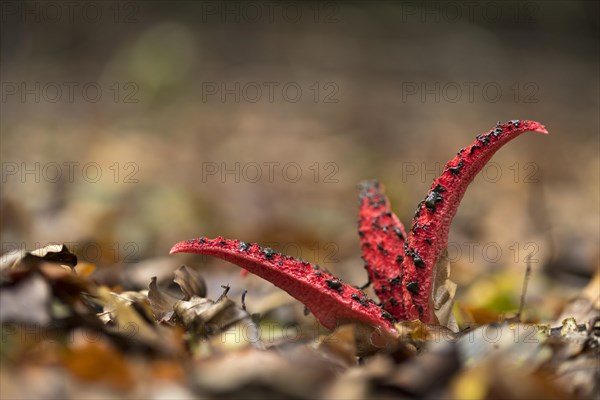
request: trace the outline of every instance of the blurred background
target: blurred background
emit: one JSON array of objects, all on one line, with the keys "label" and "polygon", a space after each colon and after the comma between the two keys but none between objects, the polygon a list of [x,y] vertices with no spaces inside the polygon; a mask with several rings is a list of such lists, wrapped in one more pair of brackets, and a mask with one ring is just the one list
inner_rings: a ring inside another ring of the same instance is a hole
[{"label": "blurred background", "polygon": [[[447,160],[501,120],[530,119],[544,123],[551,135],[527,134],[504,147],[469,188],[452,226],[449,250],[460,298],[482,305],[490,301],[488,285],[506,286],[508,295],[494,300],[497,307],[515,307],[528,253],[535,269],[531,299],[558,288],[563,299],[577,292],[598,267],[600,230],[598,3],[590,1],[392,2],[286,2],[154,1],[24,2],[1,2],[1,136],[2,188],[0,202],[2,254],[16,248],[30,250],[49,243],[67,243],[82,261],[97,265],[97,275],[115,284],[143,287],[152,275],[167,277],[183,262],[227,275],[206,274],[212,288],[229,281],[235,294],[251,284],[270,291],[270,283],[240,280],[235,267],[203,257],[166,256],[173,243],[201,235],[222,236],[257,242],[325,266],[355,285],[365,283],[356,228],[358,182],[375,177],[384,183],[396,214],[408,226],[416,207]],[[468,289],[475,278],[484,283]],[[130,271],[142,271],[136,280]]]}]

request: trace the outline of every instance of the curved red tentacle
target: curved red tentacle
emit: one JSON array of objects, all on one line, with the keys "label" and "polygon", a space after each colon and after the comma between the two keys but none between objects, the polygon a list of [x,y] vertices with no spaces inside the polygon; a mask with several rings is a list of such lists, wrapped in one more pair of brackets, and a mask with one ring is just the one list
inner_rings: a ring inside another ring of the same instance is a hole
[{"label": "curved red tentacle", "polygon": [[408,319],[418,319],[429,323],[431,316],[429,300],[431,292],[433,270],[442,250],[446,248],[450,226],[462,198],[468,186],[476,175],[490,159],[496,151],[509,141],[526,132],[533,131],[547,134],[545,127],[538,122],[513,120],[505,124],[499,124],[488,132],[477,136],[475,141],[468,147],[460,150],[457,156],[446,164],[441,176],[435,179],[426,197],[417,207],[405,245],[404,284],[410,291],[414,300],[412,306],[408,305],[406,312]]},{"label": "curved red tentacle", "polygon": [[262,248],[256,244],[251,244],[244,242],[218,237],[214,239],[201,238],[180,242],[171,249],[170,254],[184,252],[211,255],[237,265],[265,279],[284,290],[304,304],[326,328],[333,330],[340,319],[352,319],[364,322],[376,328],[381,328],[390,333],[395,332],[390,315],[378,306],[361,291],[347,284],[315,265],[285,255],[279,254],[268,248]]},{"label": "curved red tentacle", "polygon": [[402,268],[404,261],[404,246],[406,238],[406,233],[404,227],[395,214],[392,212],[389,201],[385,195],[383,186],[374,180],[362,182],[359,186],[359,234],[365,267],[376,294],[381,301],[382,307],[396,319],[401,320],[405,319],[406,302],[412,302],[412,298],[402,283]]}]

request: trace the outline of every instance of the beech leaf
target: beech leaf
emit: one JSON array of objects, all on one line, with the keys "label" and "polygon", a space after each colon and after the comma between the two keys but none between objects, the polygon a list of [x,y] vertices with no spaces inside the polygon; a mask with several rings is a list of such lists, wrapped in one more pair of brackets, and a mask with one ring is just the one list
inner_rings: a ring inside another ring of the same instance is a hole
[{"label": "beech leaf", "polygon": [[189,300],[192,296],[205,297],[206,295],[206,283],[199,273],[185,265],[183,265],[174,272],[174,282],[179,285],[184,295],[183,300]]}]

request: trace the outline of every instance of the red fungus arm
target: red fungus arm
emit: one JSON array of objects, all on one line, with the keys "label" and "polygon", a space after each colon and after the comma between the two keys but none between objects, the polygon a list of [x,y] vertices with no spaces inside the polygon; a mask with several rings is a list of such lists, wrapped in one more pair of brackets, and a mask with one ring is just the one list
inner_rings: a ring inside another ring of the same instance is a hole
[{"label": "red fungus arm", "polygon": [[442,250],[446,248],[450,225],[465,191],[475,176],[491,158],[495,152],[508,142],[523,133],[530,131],[548,134],[544,126],[534,121],[515,121],[499,124],[487,133],[477,136],[475,142],[458,152],[458,155],[447,163],[441,176],[434,181],[426,197],[418,206],[406,242],[403,284],[412,292],[413,304],[406,311],[408,319],[421,319],[424,323],[431,320],[430,300],[433,270]]},{"label": "red fungus arm", "polygon": [[219,237],[213,240],[202,238],[180,242],[171,249],[170,254],[182,252],[202,254],[214,256],[237,265],[267,280],[287,292],[292,296],[300,301],[312,312],[322,325],[331,330],[335,329],[338,319],[355,319],[366,323],[376,328],[381,328],[390,333],[395,332],[392,322],[392,317],[365,296],[363,292],[343,282],[315,265],[291,257],[276,253],[271,248],[262,248],[257,245]]},{"label": "red fungus arm", "polygon": [[252,244],[218,238],[211,240],[203,238],[178,243],[171,249],[171,253],[185,252],[211,255],[233,263],[271,282],[305,304],[325,327],[333,330],[340,319],[355,319],[392,333],[396,332],[392,323],[395,319],[420,320],[426,323],[432,321],[430,307],[433,273],[442,250],[446,248],[450,225],[468,185],[497,150],[509,141],[527,131],[548,133],[542,124],[532,121],[511,121],[506,124],[499,124],[489,132],[478,136],[473,144],[459,152],[457,156],[447,163],[441,176],[434,181],[426,197],[418,206],[409,233],[405,234],[403,226],[392,212],[380,186],[375,182],[366,182],[361,188],[359,231],[367,271],[377,294],[383,302],[383,309],[377,306],[361,291],[344,283],[330,274],[309,263],[276,253],[271,249]]},{"label": "red fungus arm", "polygon": [[396,319],[401,320],[405,319],[406,302],[412,303],[412,298],[402,283],[402,269],[404,261],[404,246],[406,238],[406,233],[404,227],[397,217],[391,210],[389,201],[385,195],[383,186],[374,180],[362,182],[359,186],[359,234],[365,267],[376,294],[382,303],[382,307]]}]

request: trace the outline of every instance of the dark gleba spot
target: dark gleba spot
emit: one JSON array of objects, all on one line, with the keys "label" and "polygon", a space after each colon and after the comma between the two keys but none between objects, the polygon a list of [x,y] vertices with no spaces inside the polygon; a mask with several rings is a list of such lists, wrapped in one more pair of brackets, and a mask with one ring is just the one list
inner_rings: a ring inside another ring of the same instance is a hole
[{"label": "dark gleba spot", "polygon": [[365,307],[368,307],[368,305],[365,299],[362,299],[359,295],[355,294],[353,294],[352,293],[351,298],[356,301],[360,304]]},{"label": "dark gleba spot", "polygon": [[428,231],[429,225],[430,224],[420,224],[417,222],[415,222],[411,228],[411,230],[414,234],[415,233],[419,230]]},{"label": "dark gleba spot", "polygon": [[454,175],[458,175],[463,166],[463,160],[461,159],[457,165],[453,167],[449,167],[448,170],[449,171]]},{"label": "dark gleba spot", "polygon": [[435,211],[436,207],[436,203],[437,203],[443,200],[443,196],[437,192],[431,191],[425,200],[425,205],[429,210],[434,211]]},{"label": "dark gleba spot", "polygon": [[398,276],[390,280],[390,285],[397,285],[401,284],[402,279],[400,278],[402,277]]},{"label": "dark gleba spot", "polygon": [[423,202],[420,202],[417,207],[414,214],[413,219],[415,220],[419,218],[420,217],[421,207],[421,206]]},{"label": "dark gleba spot", "polygon": [[408,255],[412,257],[415,267],[420,268],[425,268],[425,263],[418,253],[414,250],[411,249],[407,254]]},{"label": "dark gleba spot", "polygon": [[435,188],[430,192],[425,200],[425,205],[429,210],[434,211],[435,211],[437,203],[443,200],[443,195],[442,197],[441,193],[447,190],[439,184],[437,184]]},{"label": "dark gleba spot", "polygon": [[244,252],[249,250],[250,246],[247,242],[243,242],[243,241],[239,243],[239,245],[238,250],[243,251],[245,251]]},{"label": "dark gleba spot", "polygon": [[402,241],[406,240],[405,239],[403,234],[399,227],[394,227],[394,231],[398,238]]},{"label": "dark gleba spot", "polygon": [[387,249],[386,251],[383,245],[383,243],[378,243],[377,246],[378,250],[384,255],[388,255]]},{"label": "dark gleba spot", "polygon": [[479,135],[475,138],[484,145],[488,144],[490,140],[488,136],[486,135]]},{"label": "dark gleba spot", "polygon": [[413,281],[412,281],[408,283],[406,287],[411,293],[415,294],[415,295],[419,293],[419,287],[417,282]]},{"label": "dark gleba spot", "polygon": [[382,310],[382,317],[387,320],[391,322],[393,322],[394,321],[393,317],[387,312],[388,311]]},{"label": "dark gleba spot", "polygon": [[269,247],[265,248],[262,251],[266,258],[270,260],[271,259],[272,259],[275,253],[275,251],[271,248],[267,248]]},{"label": "dark gleba spot", "polygon": [[336,290],[340,293],[344,292],[343,291],[342,283],[338,280],[331,280],[327,279],[326,282],[327,286],[332,289]]}]

